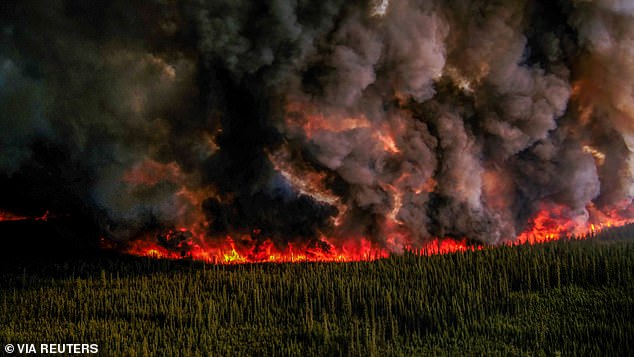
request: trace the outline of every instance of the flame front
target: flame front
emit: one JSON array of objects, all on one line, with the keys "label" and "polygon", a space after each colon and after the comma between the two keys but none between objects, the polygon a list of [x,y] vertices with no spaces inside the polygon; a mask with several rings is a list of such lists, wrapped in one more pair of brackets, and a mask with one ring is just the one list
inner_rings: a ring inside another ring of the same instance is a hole
[{"label": "flame front", "polygon": [[[386,258],[398,251],[405,251],[419,255],[445,254],[478,250],[487,246],[464,238],[459,239],[448,237],[436,238],[414,245],[411,239],[398,230],[398,222],[391,213],[387,231],[388,236],[381,245],[365,237],[351,236],[346,238],[321,236],[307,241],[303,240],[286,244],[282,246],[275,244],[272,239],[263,239],[258,229],[248,234],[212,238],[202,234],[194,235],[186,227],[157,234],[149,234],[127,243],[124,253],[158,259],[191,259],[214,264],[280,263],[373,261]],[[506,245],[538,244],[565,238],[586,239],[594,236],[605,229],[622,226],[634,222],[634,210],[629,207],[604,213],[592,205],[586,208],[587,215],[572,217],[565,207],[554,205],[543,205],[529,221],[526,230],[513,239],[504,241]],[[109,241],[103,240],[104,247],[113,249]],[[9,220],[22,218],[6,214]]]},{"label": "flame front", "polygon": [[634,222],[633,214],[629,205],[623,210],[611,210],[606,213],[599,210],[593,205],[588,205],[587,210],[589,217],[586,219],[577,220],[568,218],[564,215],[565,208],[561,206],[553,206],[539,210],[535,217],[530,220],[530,228],[518,236],[514,244],[534,244],[557,240],[562,238],[571,237],[578,239],[585,239],[591,237],[605,229],[623,226]]},{"label": "flame front", "polygon": [[[134,240],[125,252],[128,254],[159,259],[191,259],[216,264],[275,263],[332,262],[346,262],[369,261],[388,258],[391,254],[386,248],[382,248],[364,238],[350,239],[337,246],[324,237],[312,242],[312,244],[289,244],[285,247],[277,248],[269,239],[257,244],[251,242],[238,244],[229,236],[213,245],[206,245],[189,241],[171,249],[161,246],[160,243],[149,240]],[[435,239],[415,250],[408,250],[416,254],[425,255],[445,254],[479,249],[480,247],[468,244],[466,239],[459,240],[448,238],[444,239]]]},{"label": "flame front", "polygon": [[152,238],[136,240],[132,242],[125,252],[129,254],[153,258],[172,259],[191,259],[218,264],[264,263],[335,262],[370,261],[388,257],[389,252],[366,239],[351,239],[337,246],[323,236],[306,244],[290,243],[284,247],[276,247],[271,240],[256,242],[249,236],[242,236],[238,241],[229,236],[222,239],[204,240],[211,243],[203,243],[203,240],[195,238],[181,241],[177,246],[166,248]]},{"label": "flame front", "polygon": [[[243,236],[236,240],[229,236],[219,239],[212,239],[201,237],[193,237],[182,240],[168,248],[154,237],[147,237],[132,241],[124,251],[128,254],[159,259],[192,259],[214,264],[279,263],[372,261],[387,258],[393,253],[386,247],[381,246],[365,238],[353,237],[345,239],[332,239],[321,237],[308,243],[290,243],[283,247],[278,247],[269,239],[258,242],[249,236]],[[607,217],[599,223],[588,223],[582,226],[576,226],[570,221],[563,220],[555,211],[542,210],[530,221],[531,227],[519,235],[516,240],[510,241],[509,245],[538,244],[565,238],[587,239],[607,228],[617,227],[634,222],[634,219]],[[417,247],[406,246],[404,250],[418,255],[429,255],[446,254],[478,250],[486,246],[471,243],[465,238],[460,239],[448,238],[435,238]],[[167,235],[175,233],[171,230]],[[187,231],[183,228],[180,232]]]}]

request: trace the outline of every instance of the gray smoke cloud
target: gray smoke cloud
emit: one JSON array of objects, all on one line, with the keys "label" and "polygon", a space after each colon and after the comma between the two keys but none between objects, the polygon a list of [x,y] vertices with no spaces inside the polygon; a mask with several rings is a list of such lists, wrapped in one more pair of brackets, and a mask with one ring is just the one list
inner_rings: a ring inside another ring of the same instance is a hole
[{"label": "gray smoke cloud", "polygon": [[[205,237],[257,230],[262,237],[281,242],[324,234],[343,238],[350,234],[368,236],[395,251],[445,235],[492,243],[513,239],[528,227],[528,222],[542,207],[557,207],[562,217],[583,224],[596,218],[589,209],[606,213],[629,208],[634,192],[634,105],[631,99],[634,80],[634,7],[628,1],[514,1],[498,3],[483,1],[335,1],[273,0],[266,2],[213,0],[118,2],[92,6],[81,1],[55,0],[42,7],[37,1],[8,1],[1,17],[0,72],[0,171],[7,196],[16,181],[46,173],[54,178],[36,181],[38,185],[70,195],[90,209],[101,230],[114,239],[126,240],[148,231],[182,227]],[[5,209],[25,201],[18,196],[1,202]]]}]

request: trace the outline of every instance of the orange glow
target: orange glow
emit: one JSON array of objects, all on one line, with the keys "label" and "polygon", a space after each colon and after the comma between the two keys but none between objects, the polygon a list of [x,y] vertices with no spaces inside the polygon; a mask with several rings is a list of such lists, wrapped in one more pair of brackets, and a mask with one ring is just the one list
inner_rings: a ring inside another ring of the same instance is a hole
[{"label": "orange glow", "polygon": [[336,205],[340,202],[340,198],[325,186],[325,181],[327,178],[326,172],[318,172],[310,168],[306,165],[302,166],[298,164],[292,165],[291,155],[288,149],[284,146],[274,153],[268,153],[268,157],[275,168],[288,182],[293,187],[302,194],[307,195],[320,202]]},{"label": "orange glow", "polygon": [[146,240],[139,240],[133,241],[125,252],[129,254],[154,258],[179,259],[185,258],[204,261],[209,263],[222,264],[260,263],[319,262],[336,262],[369,261],[389,257],[388,251],[365,239],[351,240],[341,245],[336,246],[324,237],[305,243],[289,243],[283,247],[277,247],[270,239],[258,242],[247,236],[237,241],[231,237],[227,237],[214,244],[203,244],[185,240],[176,247],[169,249],[162,247],[159,243]]},{"label": "orange glow", "polygon": [[[184,228],[162,234],[158,238],[149,234],[142,238],[131,242],[123,251],[128,254],[159,259],[192,259],[214,264],[281,263],[318,262],[339,262],[372,261],[386,258],[395,252],[408,252],[423,256],[465,252],[483,249],[486,245],[470,244],[467,238],[458,239],[447,237],[434,239],[414,245],[409,236],[399,229],[398,221],[389,219],[386,222],[384,243],[380,244],[364,237],[330,238],[323,236],[316,239],[285,243],[281,246],[276,244],[270,239],[255,239],[251,234],[213,238],[194,235]],[[606,213],[600,211],[592,205],[587,207],[588,215],[570,218],[564,206],[544,205],[530,221],[527,229],[509,244],[513,245],[528,244],[532,245],[568,237],[579,239],[589,238],[606,228],[620,226],[634,222],[634,219],[622,218],[616,210]],[[107,241],[101,241],[104,248],[111,249]],[[254,235],[258,236],[261,232],[255,228]]]},{"label": "orange glow", "polygon": [[622,217],[616,210],[606,213],[599,210],[592,204],[586,208],[589,214],[589,218],[582,222],[576,222],[572,219],[566,217],[564,206],[552,206],[541,209],[530,222],[529,229],[518,236],[514,244],[536,244],[573,236],[578,239],[585,239],[591,237],[602,230],[608,228],[622,226],[634,222],[633,218]]},{"label": "orange glow", "polygon": [[0,211],[0,222],[3,221],[17,221],[28,220],[29,218],[27,217],[16,215],[12,213],[8,212],[4,212]]},{"label": "orange glow", "polygon": [[525,243],[532,244],[545,242],[559,239],[563,234],[567,232],[566,225],[567,222],[561,222],[556,214],[546,210],[541,210],[532,220],[532,228],[529,230],[524,232],[518,237],[517,241],[520,245]]},{"label": "orange glow", "polygon": [[377,139],[382,143],[384,151],[394,154],[400,153],[400,148],[399,150],[397,146],[394,139],[391,135],[383,133],[378,132],[376,135]]},{"label": "orange glow", "polygon": [[398,148],[396,139],[400,133],[405,128],[399,128],[393,129],[386,123],[372,123],[362,112],[352,116],[347,114],[337,113],[325,113],[321,111],[313,105],[300,101],[292,101],[287,104],[286,109],[286,125],[293,130],[302,134],[309,139],[313,138],[317,134],[323,132],[338,133],[360,129],[369,130],[372,136],[376,141],[380,149],[390,154],[398,154],[402,151]]},{"label": "orange glow", "polygon": [[[270,239],[257,243],[248,238],[238,244],[232,237],[227,237],[214,245],[203,245],[185,241],[180,247],[168,249],[158,244],[143,240],[133,241],[124,253],[158,259],[193,259],[215,264],[275,263],[328,262],[339,262],[372,261],[386,258],[390,256],[388,250],[364,238],[350,239],[338,245],[333,244],[329,239],[322,237],[307,243],[289,243],[284,247],[277,247]],[[419,255],[434,255],[470,251],[482,248],[480,246],[469,246],[466,239],[458,240],[450,238],[435,239],[426,243],[419,248],[406,250]]]},{"label": "orange glow", "polygon": [[187,226],[191,232],[197,233],[205,230],[207,223],[205,216],[201,209],[203,201],[211,197],[222,200],[211,187],[203,188],[199,188],[198,177],[184,172],[180,166],[175,162],[163,163],[147,158],[143,159],[122,174],[121,181],[127,188],[130,192],[147,189],[161,183],[167,182],[175,185],[179,189],[174,192],[174,198],[173,207],[177,212],[178,219],[175,223],[181,226]]},{"label": "orange glow", "polygon": [[372,126],[370,122],[366,117],[362,115],[355,117],[338,114],[339,115],[325,114],[320,111],[311,104],[300,101],[294,101],[288,103],[286,107],[287,114],[286,119],[287,125],[292,128],[298,129],[304,133],[307,138],[312,138],[316,133],[325,131],[332,132],[342,132],[362,128],[369,128]]},{"label": "orange glow", "polygon": [[[259,229],[253,229],[251,234],[231,232],[228,236],[208,236],[208,219],[201,207],[204,199],[213,196],[220,201],[232,198],[216,196],[212,193],[191,188],[200,186],[174,163],[162,163],[146,160],[130,170],[122,177],[122,181],[130,186],[151,186],[165,180],[182,188],[178,193],[181,220],[174,224],[183,228],[157,235],[148,233],[145,237],[138,237],[123,248],[126,253],[154,258],[199,260],[215,264],[331,262],[371,261],[406,252],[422,255],[444,254],[471,251],[482,248],[487,244],[471,242],[468,237],[428,237],[425,241],[408,231],[399,215],[402,210],[403,220],[411,218],[402,209],[411,197],[434,191],[438,184],[433,177],[425,177],[415,170],[406,170],[398,177],[379,178],[372,184],[381,188],[391,205],[376,214],[383,217],[373,236],[354,236],[347,232],[355,229],[346,219],[354,213],[330,185],[336,177],[304,160],[301,152],[294,151],[290,140],[274,150],[266,153],[271,164],[288,185],[297,193],[337,208],[338,214],[333,220],[328,232],[317,238],[284,237],[276,238],[264,236]],[[374,139],[369,149],[388,157],[401,154],[402,139],[407,129],[398,115],[385,122],[374,121],[360,113],[333,112],[302,100],[292,100],[286,105],[285,126],[290,139],[294,137],[318,141],[319,135],[363,130],[364,138]],[[509,245],[542,243],[566,237],[585,238],[592,237],[604,228],[620,226],[634,222],[634,208],[625,201],[619,210],[598,209],[592,205],[575,211],[553,203],[543,203],[526,223],[524,230],[515,237],[504,237]],[[493,210],[511,216],[515,188],[507,173],[496,167],[489,167],[482,175],[484,202]],[[587,144],[583,149],[602,164],[605,154]],[[573,89],[573,97],[580,97],[582,83],[576,83]],[[512,221],[513,217],[501,217],[506,221]]]},{"label": "orange glow", "polygon": [[173,162],[166,164],[147,159],[137,164],[125,173],[122,179],[123,182],[136,186],[141,185],[152,186],[162,181],[172,182],[174,183],[182,180],[182,174],[177,164]]},{"label": "orange glow", "polygon": [[576,109],[578,113],[579,122],[584,126],[589,124],[592,118],[594,111],[593,101],[591,98],[597,94],[598,89],[593,86],[590,81],[585,81],[579,80],[574,83],[572,87],[572,92],[571,94],[572,98],[576,100],[577,105]]},{"label": "orange glow", "polygon": [[347,206],[343,203],[339,197],[326,187],[327,174],[324,172],[318,172],[306,165],[297,164],[291,164],[291,154],[289,150],[286,146],[282,146],[279,150],[273,153],[268,153],[268,157],[275,168],[287,181],[293,188],[297,190],[300,194],[310,196],[316,201],[329,204],[336,207],[338,212],[337,216],[333,218],[333,222],[336,227],[340,225],[347,211]]},{"label": "orange glow", "polygon": [[481,249],[481,246],[473,246],[471,247],[467,245],[467,239],[457,240],[449,238],[444,239],[435,239],[425,245],[420,251],[420,255],[427,255],[446,254],[460,252],[464,252],[470,250]]},{"label": "orange glow", "polygon": [[50,218],[51,218],[49,211],[46,211],[40,216],[33,217],[17,215],[10,212],[0,211],[0,222],[7,221],[27,221],[31,220],[38,221],[46,221]]}]

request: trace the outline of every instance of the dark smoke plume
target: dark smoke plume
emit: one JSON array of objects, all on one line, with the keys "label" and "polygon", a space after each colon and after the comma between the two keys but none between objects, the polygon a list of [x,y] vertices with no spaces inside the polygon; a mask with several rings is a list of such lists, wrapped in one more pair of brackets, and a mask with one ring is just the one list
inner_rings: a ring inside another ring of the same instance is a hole
[{"label": "dark smoke plume", "polygon": [[266,1],[191,0],[185,1],[158,0],[97,2],[80,0],[22,1],[7,0],[0,5],[0,209],[12,210],[47,209],[63,213],[88,215],[103,234],[121,242],[146,232],[185,227],[195,234],[212,238],[237,233],[285,242],[325,235],[336,237],[366,236],[392,250],[440,236],[465,237],[490,244],[512,239],[526,229],[529,221],[543,207],[557,207],[566,220],[584,223],[593,219],[592,213],[627,210],[634,196],[634,3],[624,0],[501,1],[339,1],[272,0]]}]

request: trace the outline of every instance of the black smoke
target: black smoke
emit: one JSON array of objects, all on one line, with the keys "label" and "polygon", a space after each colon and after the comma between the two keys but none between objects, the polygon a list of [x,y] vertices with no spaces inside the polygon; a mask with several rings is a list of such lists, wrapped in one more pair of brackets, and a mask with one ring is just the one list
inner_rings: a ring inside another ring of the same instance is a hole
[{"label": "black smoke", "polygon": [[[99,233],[122,242],[143,233],[185,227],[198,236],[215,237],[238,233],[279,242],[313,238],[321,234],[337,237],[365,235],[392,248],[441,236],[463,237],[493,243],[516,238],[539,208],[550,205],[565,208],[565,218],[578,221],[592,220],[588,207],[606,212],[629,207],[633,194],[634,107],[632,103],[634,7],[623,1],[563,1],[335,1],[273,0],[269,1],[163,0],[93,2],[76,0],[8,1],[0,4],[0,209],[29,214],[47,210],[88,220]],[[390,240],[391,234],[408,237],[406,243]]]}]

